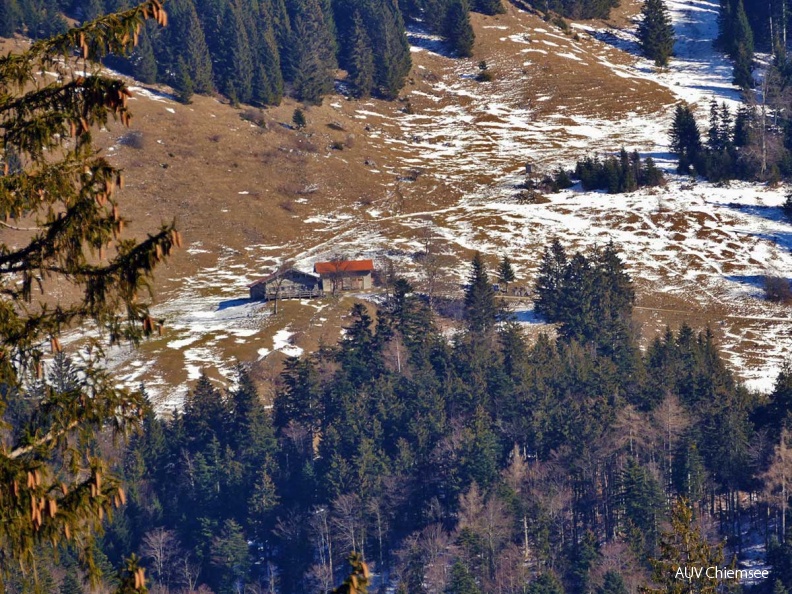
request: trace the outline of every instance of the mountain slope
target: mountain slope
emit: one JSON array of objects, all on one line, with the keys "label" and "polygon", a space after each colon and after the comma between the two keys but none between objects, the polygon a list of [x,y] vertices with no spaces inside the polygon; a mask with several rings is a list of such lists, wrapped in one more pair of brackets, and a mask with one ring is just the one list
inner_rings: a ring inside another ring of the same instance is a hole
[{"label": "mountain slope", "polygon": [[[768,389],[782,359],[792,353],[788,331],[789,307],[771,305],[759,298],[762,274],[792,276],[792,229],[779,215],[783,191],[738,183],[727,189],[674,177],[666,188],[619,196],[569,191],[548,197],[546,204],[520,205],[513,198],[527,162],[542,173],[592,152],[637,149],[670,167],[666,134],[674,103],[681,98],[698,102],[736,99],[726,62],[703,40],[716,30],[716,4],[702,1],[670,4],[680,41],[669,71],[658,75],[646,61],[635,57],[632,35],[597,23],[578,24],[568,33],[512,7],[502,16],[473,18],[478,41],[472,60],[446,58],[437,39],[419,30],[410,32],[414,67],[399,102],[349,102],[338,95],[307,111],[309,125],[303,133],[289,128],[294,103],[262,112],[239,112],[203,96],[188,107],[143,90],[134,103],[140,140],[112,127],[103,138],[108,150],[128,169],[130,212],[137,233],[176,213],[188,245],[158,282],[158,310],[168,323],[166,335],[135,353],[117,352],[114,359],[127,384],[145,381],[164,407],[178,404],[186,379],[194,379],[202,368],[219,377],[230,377],[234,360],[260,359],[259,380],[274,381],[279,356],[336,340],[350,301],[291,303],[275,318],[266,305],[246,302],[246,284],[288,259],[305,268],[336,253],[387,260],[422,286],[427,275],[419,254],[431,244],[447,270],[438,281],[449,293],[458,292],[473,250],[486,252],[491,261],[505,253],[515,262],[519,286],[531,287],[540,250],[555,236],[578,250],[613,240],[621,246],[640,290],[638,314],[648,338],[668,324],[712,325],[728,356],[755,388]],[[486,60],[493,82],[477,82],[478,61]],[[240,118],[259,119],[263,127]],[[531,332],[545,328],[530,322]]]}]

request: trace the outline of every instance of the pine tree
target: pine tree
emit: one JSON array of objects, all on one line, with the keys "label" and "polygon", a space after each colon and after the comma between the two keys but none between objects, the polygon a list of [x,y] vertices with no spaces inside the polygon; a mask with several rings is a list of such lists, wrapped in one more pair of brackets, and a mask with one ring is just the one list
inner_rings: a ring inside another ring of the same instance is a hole
[{"label": "pine tree", "polygon": [[754,54],[754,47],[753,32],[744,7],[743,0],[738,0],[732,28],[731,55],[734,61],[734,84],[744,89],[753,88],[754,84],[752,73],[752,69]]},{"label": "pine tree", "polygon": [[303,129],[307,124],[306,118],[304,112],[298,108],[294,110],[292,118],[292,122],[296,129]]},{"label": "pine tree", "polygon": [[447,7],[443,24],[443,35],[448,41],[453,52],[460,57],[471,57],[473,48],[475,36],[470,22],[469,13],[469,9],[466,0],[449,0]]},{"label": "pine tree", "polygon": [[550,322],[555,322],[559,320],[560,305],[563,289],[563,279],[568,263],[566,253],[560,242],[556,237],[549,248],[545,248],[536,282],[535,291],[536,296],[535,303],[535,312]]},{"label": "pine tree", "polygon": [[699,162],[702,149],[701,136],[693,112],[687,104],[678,104],[676,108],[673,122],[669,135],[672,152],[678,155],[679,161],[677,172],[682,173],[690,173],[692,167],[696,167]]},{"label": "pine tree", "polygon": [[486,266],[480,253],[477,251],[472,261],[472,268],[465,294],[465,319],[470,332],[479,334],[483,333],[494,327],[497,317],[497,309],[494,290],[489,280]]},{"label": "pine tree", "polygon": [[699,567],[721,567],[723,563],[723,545],[713,546],[709,544],[693,518],[693,512],[686,499],[679,498],[671,510],[671,529],[661,535],[659,550],[659,558],[651,560],[653,571],[653,581],[657,588],[642,588],[643,594],[682,594],[693,592],[700,594],[716,594],[729,585],[727,581],[716,577],[711,578],[702,573],[683,580],[677,578],[676,573],[679,568]]},{"label": "pine tree", "polygon": [[397,97],[400,90],[404,84],[412,66],[410,47],[407,37],[404,22],[396,0],[386,0],[380,3],[373,3],[369,11],[371,15],[370,19],[364,18],[364,22],[368,28],[370,39],[376,39],[377,43],[373,44],[375,72],[374,79],[378,94],[386,99],[393,99]]},{"label": "pine tree", "polygon": [[596,594],[628,594],[628,591],[624,582],[624,580],[620,574],[613,570],[609,570],[603,575],[603,584],[596,589]]},{"label": "pine tree", "polygon": [[348,561],[352,568],[351,572],[342,585],[335,589],[329,594],[367,594],[369,583],[369,569],[359,553],[354,552],[349,555]]},{"label": "pine tree", "polygon": [[508,291],[508,287],[510,283],[514,282],[515,276],[510,260],[505,254],[501,261],[498,272],[498,277],[499,283],[503,284],[505,291]]},{"label": "pine tree", "polygon": [[254,79],[254,87],[253,94],[255,100],[266,105],[278,105],[283,97],[284,85],[280,57],[272,15],[268,8],[268,2],[262,2],[260,6],[259,25],[261,30],[260,47],[258,54],[258,62]]},{"label": "pine tree", "polygon": [[188,68],[184,59],[179,57],[177,64],[175,76],[174,87],[177,92],[177,95],[180,102],[186,105],[191,103],[194,90],[193,82],[190,76]]},{"label": "pine tree", "polygon": [[157,64],[152,45],[147,32],[147,28],[143,28],[140,38],[140,42],[132,57],[133,65],[133,74],[136,79],[144,83],[151,84],[157,82]]},{"label": "pine tree", "polygon": [[458,559],[451,568],[448,585],[445,590],[446,594],[481,594],[481,591],[467,566]]},{"label": "pine tree", "polygon": [[370,95],[374,86],[374,57],[370,41],[359,13],[355,12],[352,31],[352,48],[349,60],[349,75],[348,79],[351,85],[353,97],[364,98]]},{"label": "pine tree", "polygon": [[668,65],[669,60],[673,54],[673,50],[675,39],[674,31],[668,11],[663,0],[645,0],[642,10],[643,18],[638,29],[638,38],[644,55],[654,61],[657,66],[664,67]]},{"label": "pine tree", "polygon": [[287,70],[297,99],[304,102],[317,104],[321,103],[322,97],[333,89],[334,71],[337,65],[334,51],[335,45],[325,13],[319,0],[298,0],[295,5],[292,21],[291,49],[288,54],[289,61]]},{"label": "pine tree", "polygon": [[[25,167],[20,172],[3,176],[0,209],[13,227],[20,221],[37,228],[22,245],[0,245],[0,275],[4,289],[0,303],[0,404],[3,423],[10,399],[19,397],[42,370],[45,343],[54,354],[62,350],[59,337],[74,324],[94,324],[104,330],[109,342],[138,341],[158,329],[142,297],[153,269],[181,240],[170,224],[140,243],[124,237],[117,189],[121,184],[121,173],[94,149],[91,132],[112,118],[129,123],[126,99],[130,94],[123,81],[106,76],[97,62],[107,53],[126,55],[136,32],[149,17],[164,25],[167,18],[159,2],[152,0],[136,8],[89,23],[50,40],[37,42],[21,53],[0,58],[0,87],[6,99],[1,109],[3,155],[15,150]],[[48,389],[33,404],[35,412],[21,427],[17,438],[10,436],[0,454],[0,590],[13,568],[30,567],[39,547],[51,549],[69,541],[81,543],[81,564],[95,584],[99,578],[95,552],[96,532],[104,516],[125,500],[125,494],[96,441],[99,433],[112,429],[117,435],[138,424],[145,403],[142,396],[119,388],[104,364],[99,341],[86,350],[77,366],[80,386],[63,394]],[[130,560],[118,589],[127,592],[144,589],[136,560]],[[60,287],[56,307],[34,307],[41,293],[50,295],[54,287]],[[38,73],[53,70],[57,75],[41,88]],[[72,57],[77,49],[84,57],[76,71]]]},{"label": "pine tree", "polygon": [[474,11],[489,15],[501,14],[506,12],[501,0],[473,0],[472,7],[471,7]]}]

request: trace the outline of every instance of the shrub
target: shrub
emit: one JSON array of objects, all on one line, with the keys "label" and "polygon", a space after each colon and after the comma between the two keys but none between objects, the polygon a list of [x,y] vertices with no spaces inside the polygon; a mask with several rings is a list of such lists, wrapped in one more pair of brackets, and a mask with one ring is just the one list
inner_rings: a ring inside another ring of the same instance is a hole
[{"label": "shrub", "polygon": [[292,122],[296,129],[302,129],[306,127],[307,121],[304,112],[300,108],[296,108],[294,112],[292,118]]},{"label": "shrub", "polygon": [[127,146],[139,150],[144,149],[146,145],[144,135],[142,131],[132,131],[122,136],[119,141],[120,145]]},{"label": "shrub", "polygon": [[792,302],[792,286],[789,280],[782,277],[774,276],[765,276],[763,286],[766,299],[776,303],[788,303]]},{"label": "shrub", "polygon": [[788,220],[792,222],[792,194],[788,194],[785,201],[781,208],[783,213]]},{"label": "shrub", "polygon": [[247,121],[263,128],[267,127],[265,118],[263,110],[259,109],[254,109],[250,108],[243,111],[240,116],[243,120]]}]

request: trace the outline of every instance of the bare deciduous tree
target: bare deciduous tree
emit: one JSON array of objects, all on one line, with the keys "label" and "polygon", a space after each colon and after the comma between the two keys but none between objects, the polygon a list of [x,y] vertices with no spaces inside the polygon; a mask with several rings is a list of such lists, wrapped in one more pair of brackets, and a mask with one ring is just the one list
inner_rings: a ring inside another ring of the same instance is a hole
[{"label": "bare deciduous tree", "polygon": [[160,527],[150,531],[143,537],[141,553],[143,557],[151,560],[151,574],[160,586],[171,587],[174,575],[174,571],[182,552],[180,543],[175,532]]},{"label": "bare deciduous tree", "polygon": [[365,559],[365,532],[362,514],[362,504],[359,496],[354,493],[342,494],[334,500],[332,507],[332,525],[335,530],[339,544],[343,550],[350,552],[360,552]]},{"label": "bare deciduous tree", "polygon": [[765,493],[769,501],[773,502],[780,507],[781,529],[779,536],[783,538],[786,533],[786,514],[790,492],[790,481],[792,481],[792,453],[789,446],[790,435],[787,429],[783,427],[778,443],[775,447],[771,465],[762,477],[765,485]]}]

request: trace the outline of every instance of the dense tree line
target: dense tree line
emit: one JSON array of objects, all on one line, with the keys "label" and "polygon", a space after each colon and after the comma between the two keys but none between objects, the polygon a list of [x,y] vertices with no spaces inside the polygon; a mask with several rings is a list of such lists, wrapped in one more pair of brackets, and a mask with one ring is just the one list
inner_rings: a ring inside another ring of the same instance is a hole
[{"label": "dense tree line", "polygon": [[[650,582],[650,558],[668,559],[670,538],[662,529],[673,498],[684,496],[697,516],[713,519],[737,549],[747,521],[758,533],[779,538],[777,579],[792,586],[792,553],[787,553],[778,519],[783,506],[778,494],[785,480],[785,428],[792,410],[792,371],[782,372],[772,396],[763,399],[744,390],[725,366],[710,331],[696,332],[687,325],[658,337],[642,352],[631,314],[635,297],[632,281],[613,244],[586,254],[569,254],[557,240],[544,251],[536,287],[536,311],[557,324],[557,339],[545,334],[529,342],[500,306],[484,258],[475,256],[466,290],[463,325],[451,340],[440,331],[425,300],[404,279],[394,282],[387,302],[374,312],[359,303],[352,308],[343,340],[311,355],[287,360],[272,411],[265,408],[244,366],[239,368],[237,387],[223,392],[204,377],[188,395],[184,409],[166,420],[147,413],[144,430],[122,457],[130,504],[110,522],[101,549],[109,564],[118,564],[123,551],[139,551],[159,592],[188,591],[203,583],[217,593],[242,591],[243,584],[263,592],[328,592],[350,572],[344,560],[351,552],[374,568],[368,591],[389,585],[404,593],[575,593],[624,594]],[[672,526],[677,531],[694,530],[683,507],[676,509]],[[752,493],[753,506],[745,511],[743,493]],[[512,278],[502,262],[498,277]]]},{"label": "dense tree line", "polygon": [[767,74],[766,102],[761,105],[750,104],[741,106],[734,114],[725,104],[719,106],[714,100],[710,105],[708,126],[703,134],[700,129],[694,112],[689,106],[682,104],[677,106],[670,132],[670,148],[678,157],[678,173],[695,173],[713,181],[721,181],[733,179],[775,181],[792,176],[792,124],[783,106],[786,102],[778,88],[773,86],[778,79],[778,71],[772,65]]},{"label": "dense tree line", "polygon": [[605,190],[611,193],[619,193],[632,192],[641,187],[652,187],[662,185],[665,181],[662,171],[656,166],[653,159],[649,157],[642,161],[637,150],[629,154],[623,147],[618,156],[612,156],[601,159],[597,156],[584,158],[577,163],[574,173],[571,177],[580,180],[585,191],[596,190]]},{"label": "dense tree line", "polygon": [[[109,64],[147,83],[162,82],[172,85],[184,102],[194,93],[220,92],[236,103],[278,104],[286,93],[301,101],[314,103],[333,90],[337,67],[347,71],[346,90],[354,97],[374,95],[389,99],[396,97],[412,67],[404,20],[415,20],[447,39],[452,52],[460,56],[471,56],[475,36],[469,20],[470,9],[493,15],[505,11],[500,0],[379,0],[262,0],[171,0],[168,6],[169,26],[163,30],[148,26],[141,33],[140,42],[130,57],[108,57]],[[0,5],[0,35],[10,36],[16,31],[38,39],[66,30],[65,15],[87,22],[102,14],[126,8],[127,0],[1,0]]]},{"label": "dense tree line", "polygon": [[573,19],[609,18],[611,9],[619,6],[619,0],[528,0],[528,4],[541,11],[546,14],[553,13]]}]

